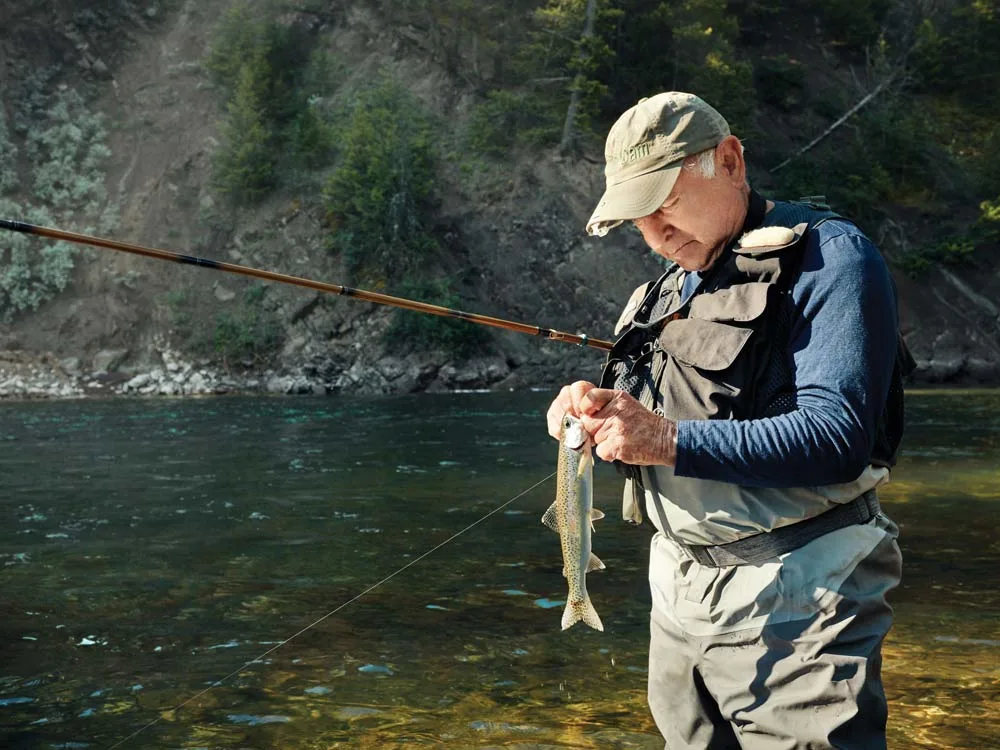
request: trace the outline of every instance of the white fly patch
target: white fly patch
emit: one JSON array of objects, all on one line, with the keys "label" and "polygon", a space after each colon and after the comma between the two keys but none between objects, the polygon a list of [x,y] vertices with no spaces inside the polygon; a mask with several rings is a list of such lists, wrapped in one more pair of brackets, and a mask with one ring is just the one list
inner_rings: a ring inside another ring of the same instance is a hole
[{"label": "white fly patch", "polygon": [[763,227],[750,231],[741,238],[739,243],[742,248],[754,248],[785,245],[793,241],[796,235],[791,228],[776,226]]}]

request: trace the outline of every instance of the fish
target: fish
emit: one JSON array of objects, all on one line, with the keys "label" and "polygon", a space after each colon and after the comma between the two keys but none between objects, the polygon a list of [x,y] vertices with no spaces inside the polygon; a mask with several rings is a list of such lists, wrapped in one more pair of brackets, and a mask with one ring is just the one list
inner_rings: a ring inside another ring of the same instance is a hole
[{"label": "fish", "polygon": [[564,631],[581,620],[592,628],[603,632],[604,626],[586,590],[586,573],[605,569],[605,564],[592,552],[591,541],[593,522],[604,517],[604,513],[593,507],[593,442],[580,420],[567,413],[561,421],[558,462],[556,499],[542,517],[542,522],[559,534],[563,559],[563,574],[567,580],[569,590],[561,625]]}]

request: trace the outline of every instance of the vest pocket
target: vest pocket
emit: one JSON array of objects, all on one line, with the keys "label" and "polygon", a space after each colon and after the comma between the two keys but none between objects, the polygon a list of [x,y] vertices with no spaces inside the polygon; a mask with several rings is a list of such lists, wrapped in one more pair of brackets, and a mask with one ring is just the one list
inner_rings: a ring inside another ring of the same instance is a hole
[{"label": "vest pocket", "polygon": [[669,322],[664,328],[659,337],[659,345],[667,353],[683,364],[710,371],[721,371],[730,367],[735,361],[754,332],[751,328],[743,328],[712,321],[693,318],[687,318]]}]

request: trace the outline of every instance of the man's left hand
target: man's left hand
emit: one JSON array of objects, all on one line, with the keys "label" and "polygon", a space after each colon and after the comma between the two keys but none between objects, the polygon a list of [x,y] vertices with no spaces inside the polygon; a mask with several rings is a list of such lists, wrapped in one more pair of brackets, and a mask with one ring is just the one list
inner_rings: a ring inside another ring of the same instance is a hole
[{"label": "man's left hand", "polygon": [[660,465],[673,466],[676,458],[676,422],[652,413],[625,391],[595,388],[587,392],[580,401],[580,416],[585,428],[595,442],[597,455],[605,461],[618,460],[631,465]]}]

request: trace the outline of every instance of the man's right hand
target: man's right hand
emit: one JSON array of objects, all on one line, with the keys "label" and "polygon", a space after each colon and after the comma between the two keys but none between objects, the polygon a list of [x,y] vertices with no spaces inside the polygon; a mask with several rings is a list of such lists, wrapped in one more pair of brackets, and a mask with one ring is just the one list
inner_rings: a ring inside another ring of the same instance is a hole
[{"label": "man's right hand", "polygon": [[575,417],[581,417],[580,403],[586,393],[596,388],[596,385],[587,381],[578,381],[563,387],[548,409],[546,417],[549,434],[555,439],[559,440],[562,418],[567,413]]}]

